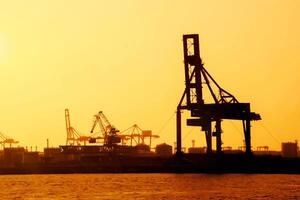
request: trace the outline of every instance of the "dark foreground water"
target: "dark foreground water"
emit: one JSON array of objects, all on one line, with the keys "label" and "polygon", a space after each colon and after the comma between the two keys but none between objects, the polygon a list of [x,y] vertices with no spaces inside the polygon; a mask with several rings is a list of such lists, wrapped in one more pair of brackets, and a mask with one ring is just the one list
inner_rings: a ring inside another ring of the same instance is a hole
[{"label": "dark foreground water", "polygon": [[162,199],[300,199],[300,175],[263,175],[227,174],[223,175],[201,174],[69,174],[65,175],[0,175],[0,199],[147,199],[151,200]]}]

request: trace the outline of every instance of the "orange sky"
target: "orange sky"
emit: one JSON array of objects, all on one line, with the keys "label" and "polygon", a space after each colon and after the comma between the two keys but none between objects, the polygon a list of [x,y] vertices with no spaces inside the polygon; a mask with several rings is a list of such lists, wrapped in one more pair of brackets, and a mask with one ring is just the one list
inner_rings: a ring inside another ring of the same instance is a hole
[{"label": "orange sky", "polygon": [[[88,133],[92,124],[92,116],[102,109],[116,127],[122,130],[136,123],[145,129],[152,129],[154,133],[161,134],[161,139],[157,143],[166,142],[173,145],[175,138],[175,110],[184,88],[182,33],[196,33],[200,34],[201,55],[207,69],[224,88],[236,96],[240,102],[252,102],[252,110],[261,114],[263,121],[253,123],[252,136],[253,146],[268,145],[273,149],[280,149],[280,141],[289,141],[300,140],[300,128],[298,124],[300,117],[300,95],[297,81],[300,77],[300,58],[299,54],[300,42],[300,12],[300,1],[294,0],[236,1],[183,1],[165,0],[144,1],[136,0],[112,1],[91,0],[85,1],[63,1],[59,0],[39,1],[5,1],[0,3],[0,92],[1,100],[0,131],[18,140],[22,146],[38,146],[39,150],[46,146],[46,139],[49,138],[51,147],[65,143],[66,136],[64,120],[64,109],[69,107],[72,125],[82,133]],[[224,146],[241,146],[243,141],[241,122],[225,122],[223,128],[223,138]],[[188,127],[183,130],[183,146],[191,146],[191,139],[196,139],[196,146],[204,146],[204,134],[195,128]]]}]

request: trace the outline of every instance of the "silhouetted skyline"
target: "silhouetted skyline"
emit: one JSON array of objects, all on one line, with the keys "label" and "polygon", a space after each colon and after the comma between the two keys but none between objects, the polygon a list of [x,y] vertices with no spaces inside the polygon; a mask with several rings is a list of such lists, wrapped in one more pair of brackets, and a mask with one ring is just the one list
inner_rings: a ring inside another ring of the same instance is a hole
[{"label": "silhouetted skyline", "polygon": [[[65,143],[66,137],[64,114],[64,108],[70,108],[73,126],[82,133],[89,133],[94,114],[101,110],[106,113],[118,129],[123,130],[136,123],[143,128],[151,130],[161,138],[154,143],[166,142],[173,145],[175,141],[175,110],[184,87],[182,37],[186,33],[199,33],[201,54],[206,67],[219,83],[231,92],[242,102],[251,102],[251,107],[262,115],[263,121],[252,123],[252,146],[269,145],[271,149],[280,150],[280,141],[293,141],[299,139],[300,127],[296,124],[299,118],[300,98],[297,82],[300,74],[299,67],[300,62],[299,53],[300,39],[299,14],[298,9],[300,5],[298,1],[251,1],[246,2],[228,1],[218,2],[194,1],[188,2],[160,1],[143,2],[136,0],[128,2],[113,2],[91,1],[50,1],[2,2],[0,9],[0,20],[1,24],[0,35],[0,78],[1,100],[0,131],[20,141],[21,146],[38,146],[39,150],[46,146],[46,139],[49,138],[50,146],[57,146]],[[224,130],[223,141],[225,146],[242,146],[243,136],[240,124],[235,122],[224,122]],[[191,146],[191,140],[196,139],[196,146],[205,146],[205,136],[197,130],[190,127],[183,129],[183,147]]]}]

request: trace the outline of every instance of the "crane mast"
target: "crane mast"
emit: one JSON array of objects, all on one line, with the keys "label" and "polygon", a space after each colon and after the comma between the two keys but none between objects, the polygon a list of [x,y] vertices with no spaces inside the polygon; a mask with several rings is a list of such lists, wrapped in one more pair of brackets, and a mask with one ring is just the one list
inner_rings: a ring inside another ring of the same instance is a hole
[{"label": "crane mast", "polygon": [[88,136],[84,136],[78,133],[75,128],[72,127],[70,121],[70,116],[69,109],[65,109],[65,118],[66,128],[67,136],[66,145],[72,145],[70,146],[77,145],[81,145],[81,142],[83,142],[85,146],[86,144],[86,142],[90,140],[90,137]]}]

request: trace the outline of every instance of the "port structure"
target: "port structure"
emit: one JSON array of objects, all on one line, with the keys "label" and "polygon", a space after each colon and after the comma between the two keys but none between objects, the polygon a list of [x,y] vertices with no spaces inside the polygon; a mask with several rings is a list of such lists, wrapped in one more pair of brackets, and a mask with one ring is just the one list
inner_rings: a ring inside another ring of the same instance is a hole
[{"label": "port structure", "polygon": [[67,136],[66,145],[74,146],[77,145],[81,145],[82,141],[85,146],[87,141],[88,142],[90,139],[90,137],[88,136],[84,136],[78,133],[76,129],[71,126],[70,117],[69,109],[65,109],[65,118],[66,128]]},{"label": "port structure", "polygon": [[8,136],[0,132],[0,144],[3,149],[4,149],[6,144],[8,144],[10,148],[11,148],[13,144],[15,144],[19,143],[19,142]]},{"label": "port structure", "polygon": [[98,123],[98,125],[102,134],[102,135],[95,136],[91,136],[90,143],[96,143],[98,139],[104,140],[103,141],[103,145],[108,147],[112,147],[116,145],[121,142],[124,143],[122,140],[124,140],[127,138],[120,136],[119,132],[120,132],[115,126],[111,124],[107,117],[106,117],[102,111],[99,111],[98,114],[94,115],[94,119],[92,127],[90,133],[93,134],[96,127]]},{"label": "port structure", "polygon": [[155,138],[159,138],[159,135],[154,135],[151,130],[144,130],[140,128],[137,124],[134,124],[134,125],[121,132],[120,131],[121,136],[125,137],[127,142],[127,140],[130,140],[130,146],[134,145],[133,144],[134,141],[135,143],[135,145],[144,144],[145,144],[146,137],[147,138],[149,138],[149,146],[151,149],[152,139]]},{"label": "port structure", "polygon": [[[199,38],[198,34],[183,35],[184,62],[185,76],[185,89],[181,99],[177,107],[176,118],[176,130],[177,134],[176,138],[177,146],[177,155],[182,154],[181,121],[181,110],[190,110],[192,118],[187,119],[187,126],[199,126],[205,133],[208,154],[212,153],[212,136],[216,137],[216,153],[222,153],[221,124],[222,120],[226,119],[231,120],[241,120],[243,127],[245,146],[245,151],[247,155],[251,155],[251,134],[250,130],[251,128],[250,121],[255,120],[259,120],[261,119],[260,115],[250,111],[250,103],[241,103],[231,94],[220,86],[208,72],[204,67],[200,54]],[[213,101],[212,103],[206,103],[204,100],[203,89],[206,85]],[[215,131],[212,131],[212,124],[215,123]]]}]

